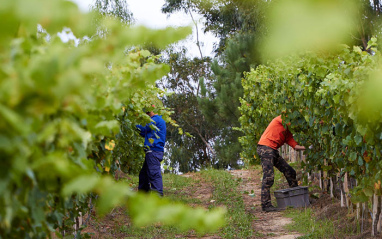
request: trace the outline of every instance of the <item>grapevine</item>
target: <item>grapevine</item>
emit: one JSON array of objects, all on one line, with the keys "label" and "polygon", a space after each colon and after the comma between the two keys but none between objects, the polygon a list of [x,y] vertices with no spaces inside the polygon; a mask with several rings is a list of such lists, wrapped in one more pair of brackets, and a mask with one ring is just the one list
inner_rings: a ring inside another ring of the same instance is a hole
[{"label": "grapevine", "polygon": [[352,190],[352,198],[353,203],[370,201],[373,195],[381,195],[381,189],[378,182],[381,182],[381,148],[380,143],[382,138],[381,101],[376,89],[381,89],[378,81],[381,56],[376,47],[377,38],[373,38],[369,43],[367,51],[363,51],[358,47],[341,46],[333,53],[306,52],[305,54],[286,57],[261,65],[249,72],[243,80],[244,93],[240,109],[242,113],[240,120],[245,136],[240,139],[245,150],[242,155],[248,161],[255,155],[256,143],[269,122],[276,116],[281,114],[285,124],[291,122],[290,129],[299,143],[306,146],[312,146],[305,151],[307,162],[301,162],[307,173],[317,169],[326,171],[333,175],[348,173],[352,177],[356,179],[359,185]]}]

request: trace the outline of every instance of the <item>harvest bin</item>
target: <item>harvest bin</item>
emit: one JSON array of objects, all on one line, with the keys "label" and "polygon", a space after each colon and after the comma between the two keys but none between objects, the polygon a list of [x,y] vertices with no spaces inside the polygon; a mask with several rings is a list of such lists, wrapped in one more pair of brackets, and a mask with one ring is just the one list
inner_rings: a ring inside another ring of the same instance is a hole
[{"label": "harvest bin", "polygon": [[297,187],[296,187],[285,189],[275,191],[274,194],[277,202],[278,208],[285,208],[289,206],[294,207],[303,207],[308,206],[310,205],[309,200],[308,186],[299,186]]}]

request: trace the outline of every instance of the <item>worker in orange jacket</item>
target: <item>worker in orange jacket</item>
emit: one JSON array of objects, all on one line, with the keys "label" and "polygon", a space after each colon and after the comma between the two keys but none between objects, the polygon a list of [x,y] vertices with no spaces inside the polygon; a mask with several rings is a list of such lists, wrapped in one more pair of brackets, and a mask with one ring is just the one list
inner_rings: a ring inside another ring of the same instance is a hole
[{"label": "worker in orange jacket", "polygon": [[278,148],[286,143],[296,150],[305,150],[305,146],[300,146],[293,138],[293,136],[289,130],[282,125],[282,120],[281,115],[273,119],[262,135],[258,143],[257,152],[261,160],[263,172],[263,176],[261,194],[261,202],[262,210],[266,212],[277,211],[281,210],[271,205],[270,187],[274,184],[274,171],[273,167],[276,167],[279,171],[283,173],[287,180],[290,187],[294,187],[299,186],[296,177],[296,171],[279,155]]}]

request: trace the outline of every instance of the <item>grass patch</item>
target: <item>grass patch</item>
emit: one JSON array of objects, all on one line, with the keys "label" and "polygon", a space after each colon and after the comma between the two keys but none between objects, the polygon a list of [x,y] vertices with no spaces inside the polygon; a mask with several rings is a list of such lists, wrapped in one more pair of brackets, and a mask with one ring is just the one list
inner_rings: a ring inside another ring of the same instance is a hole
[{"label": "grass patch", "polygon": [[[190,178],[184,177],[174,174],[163,174],[163,184],[166,190],[179,189],[181,189],[190,185],[194,181]],[[139,177],[137,176],[133,176],[129,175],[129,179],[128,181],[133,189],[138,187],[139,180]]]},{"label": "grass patch", "polygon": [[349,225],[344,227],[339,228],[338,221],[341,225],[345,222],[340,222],[341,217],[336,220],[326,218],[318,220],[314,215],[314,211],[310,208],[304,209],[289,209],[284,212],[284,216],[289,217],[293,219],[293,223],[286,226],[287,229],[291,231],[296,231],[305,235],[298,238],[301,239],[313,239],[336,238],[344,238],[347,236],[355,235],[353,226]]},{"label": "grass patch", "polygon": [[226,220],[226,225],[220,230],[219,235],[224,238],[247,238],[255,236],[252,229],[251,224],[254,219],[254,216],[250,214],[246,214],[245,207],[242,196],[237,187],[241,180],[235,180],[231,174],[226,171],[212,170],[208,170],[206,171],[202,171],[201,174],[207,181],[211,181],[214,188],[213,195],[214,204],[209,207],[220,206],[224,205],[227,209]]},{"label": "grass patch", "polygon": [[306,235],[298,238],[303,239],[315,239],[328,238],[335,233],[335,228],[333,224],[330,220],[316,220],[314,216],[311,208],[307,208],[302,210],[296,209],[289,209],[285,211],[284,216],[289,217],[293,219],[293,223],[286,226],[287,229],[291,231],[296,231],[300,233]]}]

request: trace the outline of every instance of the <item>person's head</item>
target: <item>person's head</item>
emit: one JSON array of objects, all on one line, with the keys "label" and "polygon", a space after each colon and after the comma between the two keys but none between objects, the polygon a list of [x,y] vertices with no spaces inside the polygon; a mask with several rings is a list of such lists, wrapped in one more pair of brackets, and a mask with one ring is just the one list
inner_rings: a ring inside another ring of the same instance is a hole
[{"label": "person's head", "polygon": [[147,111],[146,114],[151,117],[155,115],[156,114],[152,111]]},{"label": "person's head", "polygon": [[142,110],[148,115],[151,117],[159,113],[162,108],[163,110],[163,104],[160,99],[159,99],[155,96],[153,97],[149,97],[146,99],[144,100],[146,101],[143,106]]},{"label": "person's head", "polygon": [[146,104],[144,108],[142,108],[142,112],[143,111],[148,115],[150,116],[150,114],[154,114],[154,111],[156,111],[156,108],[154,104],[148,103],[150,104]]}]

